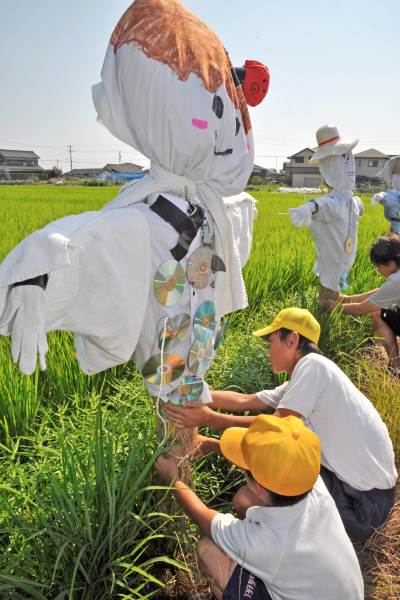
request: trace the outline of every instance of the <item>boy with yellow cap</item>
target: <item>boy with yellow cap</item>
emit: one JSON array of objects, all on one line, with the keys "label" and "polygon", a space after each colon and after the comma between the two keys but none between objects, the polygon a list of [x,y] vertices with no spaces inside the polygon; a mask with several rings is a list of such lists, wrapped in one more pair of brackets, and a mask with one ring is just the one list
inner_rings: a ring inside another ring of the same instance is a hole
[{"label": "boy with yellow cap", "polygon": [[262,500],[263,505],[249,509],[243,521],[207,508],[195,494],[180,480],[175,459],[162,454],[156,462],[157,471],[166,484],[172,486],[176,499],[188,515],[202,530],[206,537],[202,538],[197,547],[197,555],[201,572],[213,582],[212,591],[217,600],[321,600],[361,600],[363,596],[363,582],[355,551],[345,531],[333,500],[318,475],[320,466],[320,445],[317,436],[305,426],[301,420],[293,416],[282,418],[260,414],[248,428],[229,428],[221,436],[221,449],[226,458],[244,470],[246,481],[253,493]]},{"label": "boy with yellow cap", "polygon": [[[295,416],[302,419],[308,428],[315,432],[320,439],[322,455],[321,476],[335,501],[349,537],[362,538],[368,537],[385,522],[394,504],[397,475],[392,444],[386,426],[372,404],[352,383],[339,367],[322,355],[317,345],[321,327],[309,311],[297,308],[288,308],[280,312],[269,326],[253,334],[269,341],[269,360],[274,373],[288,372],[292,379],[272,390],[266,390],[249,395],[225,391],[212,392],[213,403],[200,407],[199,403],[187,402],[184,407],[165,407],[168,418],[179,426],[191,427],[205,425],[222,430],[232,426],[248,427],[255,417],[228,415],[212,411],[210,407],[232,412],[240,412],[273,408],[277,417]],[[248,508],[261,502],[246,485],[235,496],[234,505],[240,517],[244,517]],[[201,452],[219,451],[219,439],[201,438],[202,444]]]}]

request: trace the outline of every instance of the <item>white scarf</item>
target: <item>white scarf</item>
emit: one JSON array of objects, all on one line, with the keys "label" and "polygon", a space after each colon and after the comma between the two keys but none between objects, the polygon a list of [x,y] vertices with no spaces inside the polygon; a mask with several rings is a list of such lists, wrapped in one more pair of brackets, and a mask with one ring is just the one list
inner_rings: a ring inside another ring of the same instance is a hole
[{"label": "white scarf", "polygon": [[124,185],[115,199],[107,204],[102,210],[109,210],[121,208],[143,201],[149,195],[155,193],[163,193],[185,197],[187,188],[189,199],[196,197],[201,200],[210,212],[214,221],[215,247],[217,255],[221,257],[226,267],[226,273],[217,272],[216,276],[215,297],[216,315],[217,319],[230,312],[244,308],[248,305],[247,296],[242,274],[239,253],[234,235],[232,222],[227,212],[223,199],[217,190],[209,182],[201,181],[193,181],[186,177],[176,175],[164,169],[155,163],[151,163],[149,175],[141,179],[130,182]]}]

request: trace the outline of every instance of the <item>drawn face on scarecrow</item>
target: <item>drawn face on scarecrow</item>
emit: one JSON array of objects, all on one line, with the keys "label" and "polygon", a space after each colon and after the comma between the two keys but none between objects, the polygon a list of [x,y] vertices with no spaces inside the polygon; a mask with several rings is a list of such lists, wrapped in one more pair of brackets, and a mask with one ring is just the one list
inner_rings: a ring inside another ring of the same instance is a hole
[{"label": "drawn face on scarecrow", "polygon": [[197,180],[211,181],[223,195],[236,194],[243,189],[251,172],[254,160],[253,140],[250,120],[242,88],[234,85],[229,57],[215,33],[177,0],[136,0],[123,15],[112,35],[102,70],[102,82],[93,87],[93,98],[100,120],[116,137],[129,144],[166,170]]}]

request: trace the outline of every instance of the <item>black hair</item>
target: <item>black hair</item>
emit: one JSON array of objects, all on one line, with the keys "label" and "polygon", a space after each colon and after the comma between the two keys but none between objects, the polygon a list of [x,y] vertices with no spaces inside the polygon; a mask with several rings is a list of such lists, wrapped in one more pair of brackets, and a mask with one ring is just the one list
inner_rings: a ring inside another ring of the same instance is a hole
[{"label": "black hair", "polygon": [[[274,507],[281,507],[292,506],[296,504],[305,498],[310,492],[312,488],[304,493],[294,496],[289,496],[278,494],[261,486],[267,491],[270,499]],[[246,473],[250,480],[256,482],[256,480],[250,471],[246,469]]]},{"label": "black hair", "polygon": [[398,268],[400,268],[400,237],[395,234],[391,235],[385,235],[378,238],[374,241],[370,248],[370,259],[373,264],[378,267],[382,264],[386,266],[393,260]]},{"label": "black hair", "polygon": [[[311,353],[322,355],[322,352],[316,344],[309,339],[299,333],[299,341],[297,349],[302,358],[303,357]],[[294,331],[286,328],[281,328],[277,330],[277,332],[281,340],[288,346],[288,336]],[[269,341],[269,335],[261,336],[265,340]]]}]

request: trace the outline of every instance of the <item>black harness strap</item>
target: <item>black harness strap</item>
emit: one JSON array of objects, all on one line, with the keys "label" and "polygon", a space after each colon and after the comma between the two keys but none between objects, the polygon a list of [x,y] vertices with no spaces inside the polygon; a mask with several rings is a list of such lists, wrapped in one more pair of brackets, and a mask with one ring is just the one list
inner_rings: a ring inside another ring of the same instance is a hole
[{"label": "black harness strap", "polygon": [[202,226],[204,218],[204,213],[203,208],[189,204],[192,210],[189,216],[174,205],[174,204],[161,195],[159,195],[156,201],[149,208],[168,223],[179,233],[179,237],[177,245],[173,248],[170,251],[175,260],[179,261],[186,256],[191,243],[196,236],[199,229]]}]

